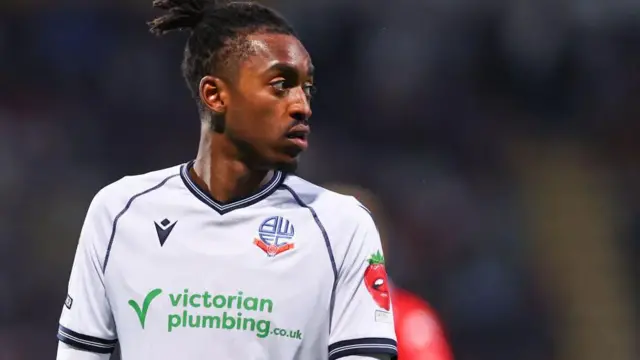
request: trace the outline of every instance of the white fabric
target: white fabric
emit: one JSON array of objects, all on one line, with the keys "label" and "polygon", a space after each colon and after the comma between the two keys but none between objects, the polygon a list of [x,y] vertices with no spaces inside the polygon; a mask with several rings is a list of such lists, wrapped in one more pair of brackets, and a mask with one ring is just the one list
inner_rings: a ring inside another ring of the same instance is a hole
[{"label": "white fabric", "polygon": [[[179,166],[142,175],[126,177],[102,189],[93,200],[83,227],[69,283],[70,304],[64,305],[60,321],[59,340],[84,350],[105,352],[114,348],[117,336],[123,360],[210,358],[213,354],[220,359],[336,360],[359,354],[396,354],[395,337],[391,311],[380,308],[368,291],[363,280],[368,257],[381,249],[378,233],[370,216],[354,198],[331,192],[291,175],[275,174],[273,183],[254,196],[228,204],[218,204],[191,183],[187,168]],[[76,360],[66,355],[67,347],[62,346],[57,360]],[[274,245],[280,246],[280,253],[273,256]]]},{"label": "white fabric", "polygon": [[110,354],[103,354],[86,351],[77,349],[70,346],[65,343],[59,342],[56,360],[110,360]]}]

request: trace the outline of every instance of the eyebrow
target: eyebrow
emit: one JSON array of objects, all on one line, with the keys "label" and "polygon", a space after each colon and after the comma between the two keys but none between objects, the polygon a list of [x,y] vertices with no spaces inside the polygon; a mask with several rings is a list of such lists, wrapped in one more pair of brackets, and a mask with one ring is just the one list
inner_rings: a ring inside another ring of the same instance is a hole
[{"label": "eyebrow", "polygon": [[[290,73],[297,74],[299,70],[295,67],[287,63],[277,63],[273,65],[267,70],[270,71],[277,70],[284,73]],[[307,72],[307,76],[312,77],[314,76],[315,68],[313,65],[309,65]]]}]

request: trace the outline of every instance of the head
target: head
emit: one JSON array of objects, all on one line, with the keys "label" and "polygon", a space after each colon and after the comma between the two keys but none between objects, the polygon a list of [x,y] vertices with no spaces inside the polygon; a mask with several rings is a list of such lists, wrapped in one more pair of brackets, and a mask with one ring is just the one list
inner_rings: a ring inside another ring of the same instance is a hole
[{"label": "head", "polygon": [[386,222],[387,220],[384,214],[381,202],[375,194],[366,188],[355,185],[352,185],[340,183],[330,183],[323,186],[327,189],[341,194],[355,197],[359,202],[371,212],[379,232],[384,254],[388,255],[389,248],[387,240],[387,231],[388,231]]},{"label": "head", "polygon": [[189,32],[182,65],[182,73],[198,106],[204,130],[214,136],[214,140],[224,143],[224,151],[242,161],[250,168],[263,170],[276,168],[291,171],[296,169],[299,154],[306,149],[309,131],[308,122],[311,115],[310,101],[314,91],[313,66],[309,55],[292,28],[283,17],[271,9],[252,2],[229,2],[221,3],[214,0],[155,0],[154,7],[167,10],[167,14],[150,22],[151,31],[159,36],[176,29]]}]

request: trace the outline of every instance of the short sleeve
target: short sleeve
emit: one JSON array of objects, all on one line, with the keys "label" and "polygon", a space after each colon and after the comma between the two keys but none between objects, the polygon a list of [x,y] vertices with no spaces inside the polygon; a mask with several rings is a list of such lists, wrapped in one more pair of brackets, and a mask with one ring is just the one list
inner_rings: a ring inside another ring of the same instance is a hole
[{"label": "short sleeve", "polygon": [[82,228],[68,284],[68,294],[62,309],[57,337],[61,342],[78,349],[98,353],[107,354],[114,351],[117,341],[114,321],[106,293],[102,269],[112,225],[105,207],[98,194],[91,203]]},{"label": "short sleeve", "polygon": [[372,218],[365,208],[358,206],[353,217],[348,242],[343,261],[338,273],[330,335],[329,360],[341,359],[350,356],[376,356],[387,355],[394,360],[397,355],[397,347],[389,288],[380,238]]}]

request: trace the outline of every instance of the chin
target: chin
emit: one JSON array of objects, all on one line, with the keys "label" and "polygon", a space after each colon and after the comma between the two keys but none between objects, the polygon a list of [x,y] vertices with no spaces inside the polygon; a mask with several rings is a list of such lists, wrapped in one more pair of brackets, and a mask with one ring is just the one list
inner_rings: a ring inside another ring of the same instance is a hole
[{"label": "chin", "polygon": [[295,148],[285,148],[285,149],[271,154],[269,163],[271,164],[273,169],[288,173],[293,173],[297,172],[300,156],[302,153],[301,149]]},{"label": "chin", "polygon": [[298,158],[292,158],[291,160],[287,161],[280,161],[275,163],[274,165],[274,169],[277,170],[288,173],[295,173],[298,167]]}]

